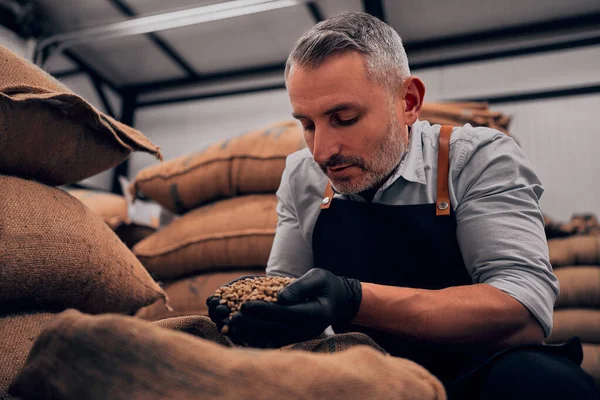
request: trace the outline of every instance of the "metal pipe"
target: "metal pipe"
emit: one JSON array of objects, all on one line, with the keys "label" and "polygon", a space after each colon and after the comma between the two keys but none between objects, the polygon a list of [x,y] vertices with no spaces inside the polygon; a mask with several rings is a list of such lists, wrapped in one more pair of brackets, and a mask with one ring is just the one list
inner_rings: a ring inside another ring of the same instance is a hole
[{"label": "metal pipe", "polygon": [[252,14],[300,5],[308,2],[308,0],[237,0],[224,3],[198,7],[150,16],[131,19],[124,21],[85,29],[78,31],[57,34],[40,41],[36,49],[34,61],[38,63],[44,50],[52,47],[54,51],[61,51],[74,45],[94,41],[129,36],[177,28]]}]

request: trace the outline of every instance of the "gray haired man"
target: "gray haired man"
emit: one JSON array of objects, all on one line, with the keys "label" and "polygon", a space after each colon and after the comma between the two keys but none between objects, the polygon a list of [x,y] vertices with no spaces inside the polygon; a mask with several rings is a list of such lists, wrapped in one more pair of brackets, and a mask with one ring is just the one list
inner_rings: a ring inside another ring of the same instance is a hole
[{"label": "gray haired man", "polygon": [[362,13],[345,13],[315,25],[300,38],[287,60],[285,76],[294,116],[303,125],[307,148],[289,156],[278,193],[278,226],[267,269],[269,275],[299,277],[280,294],[278,303],[249,302],[229,321],[227,307],[210,301],[210,315],[217,324],[229,324],[232,340],[256,346],[278,346],[313,338],[330,325],[336,332],[359,331],[368,334],[394,356],[410,358],[428,369],[443,381],[451,398],[520,399],[599,399],[590,377],[581,370],[581,344],[575,339],[561,346],[544,346],[543,339],[551,332],[553,304],[560,288],[551,268],[539,201],[543,188],[525,155],[511,138],[495,130],[470,126],[442,127],[418,120],[425,94],[424,82],[411,74],[399,34],[378,19]]}]

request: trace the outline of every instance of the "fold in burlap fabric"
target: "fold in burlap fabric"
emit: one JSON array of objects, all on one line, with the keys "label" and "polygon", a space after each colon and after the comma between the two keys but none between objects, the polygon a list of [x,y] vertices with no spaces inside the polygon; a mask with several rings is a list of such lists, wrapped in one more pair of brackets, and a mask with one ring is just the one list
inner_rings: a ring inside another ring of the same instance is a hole
[{"label": "fold in burlap fabric", "polygon": [[274,238],[277,222],[276,204],[277,200],[275,194],[267,195],[250,195],[220,201],[199,208],[174,221],[161,230],[140,242],[133,249],[134,253],[146,268],[150,272],[160,279],[171,280],[182,276],[194,274],[211,269],[222,267],[245,269],[252,267],[262,267],[266,266]]},{"label": "fold in burlap fabric", "polygon": [[584,308],[591,307],[600,308],[600,266],[575,266],[573,267],[565,267],[556,269],[554,272],[559,281],[560,287],[560,292],[555,304],[555,308],[563,308],[570,307],[575,308],[579,307]]},{"label": "fold in burlap fabric", "polygon": [[8,398],[7,392],[9,385],[19,371],[25,364],[29,352],[35,340],[45,327],[55,316],[55,314],[49,313],[17,313],[13,314],[0,314],[0,399]]},{"label": "fold in burlap fabric", "polygon": [[183,213],[211,201],[245,194],[266,193],[274,193],[279,186],[287,155],[305,147],[303,135],[296,121],[285,121],[262,128],[232,139],[228,139],[215,144],[198,153],[182,156],[155,166],[147,167],[138,174],[131,188],[133,193],[142,193],[171,211],[178,213]]},{"label": "fold in burlap fabric", "polygon": [[563,309],[554,311],[553,318],[553,328],[551,334],[546,341],[548,343],[560,343],[565,342],[574,336],[578,336],[584,343],[600,344],[600,310],[596,309]]},{"label": "fold in burlap fabric", "polygon": [[[384,354],[388,354],[385,350],[379,346],[376,342],[366,335],[358,332],[351,332],[318,338],[311,340],[286,346],[280,349],[282,351],[290,351],[294,350],[318,353],[329,353],[329,354],[341,352],[357,346],[368,346]],[[182,316],[165,318],[152,323],[163,328],[184,332],[215,343],[228,347],[236,347],[230,339],[226,336],[221,334],[214,323],[207,316],[196,315]]]},{"label": "fold in burlap fabric", "polygon": [[0,173],[36,180],[52,185],[60,185],[76,182],[118,165],[133,151],[144,151],[161,158],[159,149],[138,131],[100,112],[39,68],[0,45],[0,131],[2,135],[0,142]]},{"label": "fold in burlap fabric", "polygon": [[600,265],[600,235],[583,235],[581,236],[573,236],[565,238],[548,240],[549,253],[550,261],[553,267],[557,267],[577,265]]},{"label": "fold in burlap fabric", "polygon": [[173,311],[167,311],[161,301],[141,309],[136,314],[136,316],[143,319],[152,320],[175,313],[186,312],[195,312],[199,315],[208,315],[208,308],[206,305],[206,299],[214,293],[218,288],[242,276],[249,275],[265,275],[264,269],[247,270],[199,275],[166,284],[162,287],[169,299],[169,304]]},{"label": "fold in burlap fabric", "polygon": [[299,351],[232,349],[182,333],[158,327],[135,318],[111,315],[92,317],[70,310],[60,315],[42,334],[35,343],[25,366],[11,385],[10,392],[24,400],[42,397],[57,399],[156,399],[160,398],[185,399],[303,399],[355,400],[374,399],[446,399],[445,392],[441,383],[425,369],[408,360],[388,356],[366,346],[358,346],[336,354],[316,354]]},{"label": "fold in burlap fabric", "polygon": [[131,252],[99,217],[79,201],[62,190],[26,180],[0,175],[0,202],[2,209],[0,216],[0,309],[8,310],[21,309],[41,309],[45,307],[74,308],[90,313],[116,312],[129,314],[166,296]]}]

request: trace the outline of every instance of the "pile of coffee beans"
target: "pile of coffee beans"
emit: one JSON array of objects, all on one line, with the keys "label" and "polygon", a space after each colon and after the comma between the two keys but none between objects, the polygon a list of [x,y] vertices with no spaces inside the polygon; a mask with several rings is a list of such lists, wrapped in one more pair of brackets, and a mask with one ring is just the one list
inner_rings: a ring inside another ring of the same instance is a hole
[{"label": "pile of coffee beans", "polygon": [[[241,309],[241,306],[247,301],[252,301],[257,300],[269,302],[278,302],[278,293],[285,287],[294,281],[294,278],[284,277],[252,277],[239,280],[229,285],[223,286],[214,292],[213,296],[221,298],[220,303],[227,305],[230,310],[230,318]],[[226,325],[223,329],[225,334],[229,329]]]}]

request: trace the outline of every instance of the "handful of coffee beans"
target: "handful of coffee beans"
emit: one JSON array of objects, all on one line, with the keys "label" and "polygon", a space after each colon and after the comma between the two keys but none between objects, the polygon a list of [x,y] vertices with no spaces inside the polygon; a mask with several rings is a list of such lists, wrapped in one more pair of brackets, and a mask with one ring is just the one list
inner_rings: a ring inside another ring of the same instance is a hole
[{"label": "handful of coffee beans", "polygon": [[[213,296],[221,298],[220,303],[228,306],[230,310],[230,318],[241,309],[242,305],[247,301],[256,301],[277,302],[279,292],[285,287],[294,281],[296,278],[283,277],[252,277],[239,280],[216,290]],[[224,334],[228,332],[229,328],[226,324],[222,330]]]}]

